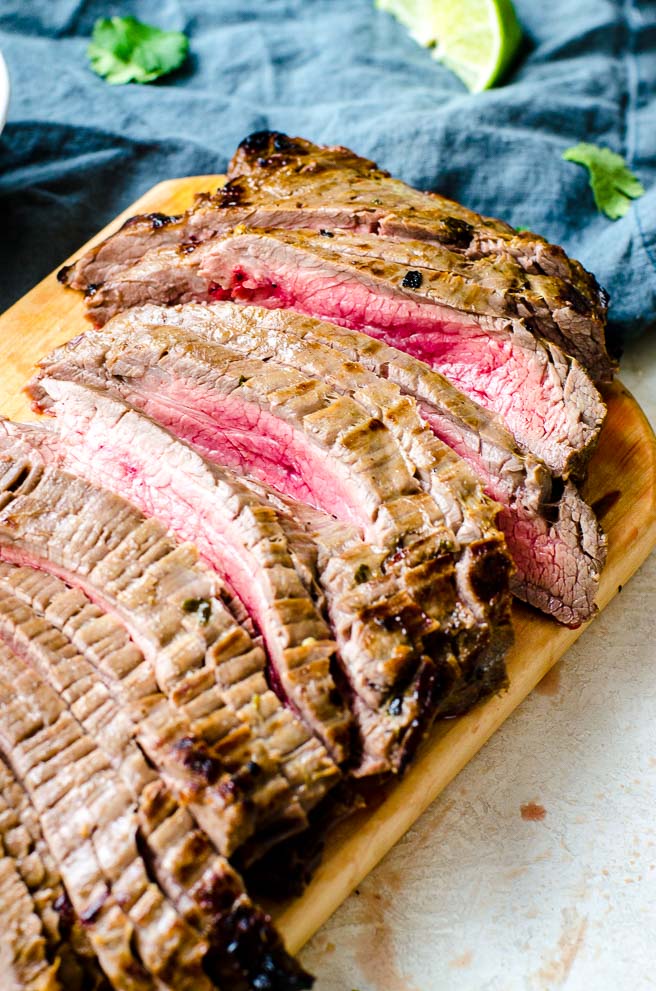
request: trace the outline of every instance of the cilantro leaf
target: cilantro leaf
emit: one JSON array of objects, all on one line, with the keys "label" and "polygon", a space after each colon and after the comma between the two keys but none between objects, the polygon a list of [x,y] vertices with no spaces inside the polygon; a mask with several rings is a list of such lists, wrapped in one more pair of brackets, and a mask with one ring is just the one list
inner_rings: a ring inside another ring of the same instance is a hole
[{"label": "cilantro leaf", "polygon": [[178,68],[187,57],[189,44],[186,36],[182,32],[164,31],[143,23],[132,17],[117,17],[99,19],[95,24],[91,41],[86,52],[94,72],[103,77],[111,84],[123,84],[131,82],[148,83]]},{"label": "cilantro leaf", "polygon": [[590,183],[597,208],[612,220],[619,219],[627,213],[632,200],[643,195],[645,190],[642,184],[628,168],[623,158],[609,149],[586,143],[580,143],[566,150],[563,154],[563,159],[587,167],[590,177]]}]

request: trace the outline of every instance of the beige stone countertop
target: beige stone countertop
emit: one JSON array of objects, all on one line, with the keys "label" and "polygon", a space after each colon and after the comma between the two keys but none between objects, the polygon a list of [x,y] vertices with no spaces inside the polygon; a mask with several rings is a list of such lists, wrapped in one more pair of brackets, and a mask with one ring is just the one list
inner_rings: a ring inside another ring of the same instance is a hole
[{"label": "beige stone countertop", "polygon": [[[656,554],[652,556],[537,688],[300,954],[303,962],[317,977],[316,991],[629,991],[656,988]],[[656,333],[628,347],[620,377],[638,399],[656,428]]]}]

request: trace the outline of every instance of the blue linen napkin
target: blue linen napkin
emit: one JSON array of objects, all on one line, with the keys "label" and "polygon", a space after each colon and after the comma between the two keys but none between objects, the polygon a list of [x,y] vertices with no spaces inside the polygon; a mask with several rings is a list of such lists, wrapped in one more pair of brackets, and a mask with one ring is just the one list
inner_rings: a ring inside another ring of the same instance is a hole
[{"label": "blue linen napkin", "polygon": [[[400,25],[366,0],[141,0],[120,3],[103,0],[1,0],[0,43],[10,70],[12,95],[8,124],[0,139],[0,311],[9,305],[110,219],[161,178],[223,171],[238,142],[251,131],[269,128],[327,143],[344,143],[414,185],[444,193],[481,212],[539,232],[580,259],[612,294],[611,319],[617,334],[628,337],[656,319],[656,5],[652,0],[553,0],[548,4],[515,0],[527,44],[503,86],[474,96],[411,39]],[[151,85],[109,86],[89,70],[85,50],[96,18],[127,13],[163,28],[187,31],[192,54],[182,70]],[[595,210],[586,170],[562,160],[562,151],[581,140],[602,144],[623,155],[648,190],[623,219],[613,223]]]}]

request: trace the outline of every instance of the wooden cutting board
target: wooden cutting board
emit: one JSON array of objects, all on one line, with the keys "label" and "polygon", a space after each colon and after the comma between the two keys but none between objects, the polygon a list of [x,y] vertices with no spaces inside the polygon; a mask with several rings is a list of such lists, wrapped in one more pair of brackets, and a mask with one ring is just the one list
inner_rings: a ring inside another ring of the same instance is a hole
[{"label": "wooden cutting board", "polygon": [[[508,657],[510,688],[465,716],[437,726],[403,780],[382,790],[376,807],[356,815],[339,826],[331,836],[320,868],[303,896],[274,912],[291,951],[297,952],[475,754],[586,628],[568,629],[518,603],[514,608],[516,645]],[[584,494],[595,506],[609,539],[608,562],[601,579],[597,605],[602,610],[645,559],[656,543],[656,440],[642,411],[622,384],[617,381],[603,390],[608,406],[607,420],[591,464]],[[40,355],[88,328],[80,295],[60,287],[53,272],[0,318],[0,413],[18,419],[32,416],[22,389]],[[221,185],[221,176],[201,176],[163,182],[151,190],[89,243],[93,244],[115,230],[129,215],[158,211],[177,214],[190,205],[194,194]]]}]

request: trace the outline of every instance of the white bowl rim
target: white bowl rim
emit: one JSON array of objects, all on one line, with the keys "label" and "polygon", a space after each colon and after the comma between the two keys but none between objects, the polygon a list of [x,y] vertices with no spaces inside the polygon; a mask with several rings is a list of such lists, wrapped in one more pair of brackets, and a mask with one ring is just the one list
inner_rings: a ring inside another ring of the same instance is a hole
[{"label": "white bowl rim", "polygon": [[0,132],[5,125],[8,110],[10,91],[10,84],[7,66],[0,50]]}]

